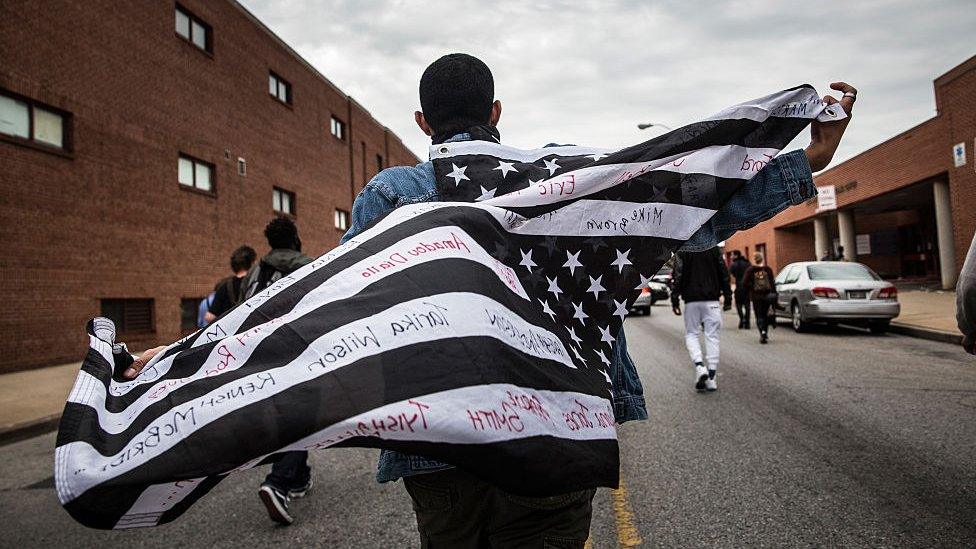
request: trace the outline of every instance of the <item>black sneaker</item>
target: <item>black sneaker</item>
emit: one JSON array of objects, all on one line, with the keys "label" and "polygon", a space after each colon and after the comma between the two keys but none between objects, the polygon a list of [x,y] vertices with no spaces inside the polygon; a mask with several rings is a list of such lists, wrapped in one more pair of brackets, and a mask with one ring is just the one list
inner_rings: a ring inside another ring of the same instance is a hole
[{"label": "black sneaker", "polygon": [[766,333],[761,333],[760,343],[763,344],[767,344],[768,342],[768,337]]},{"label": "black sneaker", "polygon": [[265,483],[259,489],[259,495],[268,512],[270,518],[277,523],[285,525],[289,525],[293,522],[293,518],[288,511],[288,496],[269,484]]},{"label": "black sneaker", "polygon": [[287,496],[289,500],[299,499],[304,497],[312,487],[312,480],[311,479],[303,486],[298,488],[288,489]]}]

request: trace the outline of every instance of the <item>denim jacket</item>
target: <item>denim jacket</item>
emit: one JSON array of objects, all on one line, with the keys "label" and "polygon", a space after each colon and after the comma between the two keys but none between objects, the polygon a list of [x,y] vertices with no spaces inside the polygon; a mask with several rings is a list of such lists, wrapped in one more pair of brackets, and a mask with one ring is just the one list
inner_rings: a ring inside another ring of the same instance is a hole
[{"label": "denim jacket", "polygon": [[[810,168],[803,151],[795,151],[775,158],[745,186],[732,196],[725,206],[681,248],[687,251],[699,251],[712,248],[738,230],[746,229],[773,216],[793,204],[799,204],[816,195]],[[361,232],[378,217],[392,210],[405,205],[439,200],[432,161],[427,161],[412,167],[394,167],[383,170],[366,185],[354,202],[352,212],[352,225],[341,239],[343,243]],[[625,336],[622,330],[614,348],[609,373],[612,379],[614,418],[619,423],[647,418],[643,389],[634,364],[627,351]],[[378,482],[393,481],[402,477],[445,469],[452,466],[419,456],[410,456],[384,449],[380,456],[377,475]],[[450,142],[471,140],[470,134],[463,133],[446,140]]]}]

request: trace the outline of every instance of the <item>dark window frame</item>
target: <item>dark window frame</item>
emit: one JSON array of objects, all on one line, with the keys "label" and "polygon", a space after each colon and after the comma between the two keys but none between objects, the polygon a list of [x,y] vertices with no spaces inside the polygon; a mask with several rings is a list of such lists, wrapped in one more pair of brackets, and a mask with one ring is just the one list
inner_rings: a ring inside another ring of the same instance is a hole
[{"label": "dark window frame", "polygon": [[[114,302],[120,304],[122,315],[121,322],[116,322],[116,330],[119,335],[133,336],[138,335],[152,335],[156,333],[156,323],[155,298],[99,298],[100,312],[104,317],[106,302]],[[126,318],[126,307],[127,301],[129,305],[133,306],[138,302],[147,302],[149,316],[148,327],[144,329],[135,329],[127,325]]]},{"label": "dark window frame", "polygon": [[[28,104],[28,138],[0,133],[0,140],[66,157],[73,158],[73,114],[69,112],[0,87],[0,95]],[[62,147],[35,140],[35,108],[39,108],[61,116],[62,120]]]},{"label": "dark window frame", "polygon": [[[178,157],[177,184],[183,191],[193,192],[214,198],[217,196],[216,172],[216,168],[214,164],[179,151]],[[211,190],[204,190],[196,186],[196,164],[202,164],[210,167],[211,181],[210,180]],[[193,173],[193,185],[189,186],[184,184],[179,181],[179,159],[185,159],[194,164]]]},{"label": "dark window frame", "polygon": [[381,172],[385,168],[384,159],[382,155],[377,153],[376,157],[377,163],[377,173]]},{"label": "dark window frame", "polygon": [[[197,325],[199,313],[199,309],[200,303],[207,297],[182,297],[180,301],[180,323],[181,333],[185,335],[192,333],[199,329],[199,326]],[[192,311],[192,327],[184,324],[184,315],[185,311],[184,306],[186,304],[193,304]]]},{"label": "dark window frame", "polygon": [[[189,19],[190,23],[188,34],[190,36],[184,36],[175,29],[175,21],[174,24],[174,32],[178,38],[192,46],[197,50],[205,53],[213,58],[213,30],[212,26],[184,6],[177,2],[174,10],[180,12]],[[193,41],[193,25],[194,21],[203,27],[205,32],[205,47],[202,48]]]},{"label": "dark window frame", "polygon": [[276,90],[280,90],[281,86],[284,85],[286,99],[282,100],[277,94],[272,94],[268,89],[268,94],[279,103],[291,107],[293,104],[293,91],[292,84],[287,80],[283,78],[277,73],[272,70],[269,70],[269,78],[274,78],[276,82]]},{"label": "dark window frame", "polygon": [[282,210],[275,210],[272,203],[272,210],[274,214],[290,216],[291,217],[297,217],[297,198],[295,193],[278,186],[273,186],[273,197],[275,192],[278,192],[289,196],[290,200],[291,212],[286,212]]},{"label": "dark window frame", "polygon": [[[351,223],[351,213],[347,210],[339,208],[335,208],[334,213],[334,225],[336,230],[344,232],[348,230]],[[344,227],[339,224],[338,222],[340,218],[344,219],[345,223]]]},{"label": "dark window frame", "polygon": [[[332,114],[330,122],[330,132],[332,136],[341,141],[345,143],[347,134],[346,129],[346,123],[341,119]],[[337,132],[337,127],[338,129],[338,135]]]}]

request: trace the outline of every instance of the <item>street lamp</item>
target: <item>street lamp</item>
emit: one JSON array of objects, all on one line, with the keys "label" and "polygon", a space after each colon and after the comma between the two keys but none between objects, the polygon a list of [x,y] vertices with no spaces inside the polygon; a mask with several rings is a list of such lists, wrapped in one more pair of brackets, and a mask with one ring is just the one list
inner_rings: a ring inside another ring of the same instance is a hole
[{"label": "street lamp", "polygon": [[637,125],[639,130],[647,129],[653,127],[660,127],[665,129],[669,131],[673,131],[673,128],[663,124],[657,123],[641,123]]}]

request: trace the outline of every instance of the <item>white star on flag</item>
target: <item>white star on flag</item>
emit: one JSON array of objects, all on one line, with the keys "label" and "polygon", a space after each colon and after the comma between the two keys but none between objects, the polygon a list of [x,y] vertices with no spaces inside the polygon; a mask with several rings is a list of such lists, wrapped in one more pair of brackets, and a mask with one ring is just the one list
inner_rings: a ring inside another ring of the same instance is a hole
[{"label": "white star on flag", "polygon": [[574,343],[578,345],[578,344],[582,342],[582,339],[577,336],[573,328],[571,327],[567,327],[567,331],[569,332],[570,336]]},{"label": "white star on flag", "polygon": [[568,250],[566,252],[568,260],[563,266],[570,269],[571,275],[575,275],[575,268],[584,266],[579,260],[579,256],[581,252],[581,250],[575,254],[571,254]]},{"label": "white star on flag", "polygon": [[532,259],[532,248],[527,253],[519,249],[522,256],[522,260],[518,265],[525,266],[530,273],[532,268],[538,266]]},{"label": "white star on flag", "polygon": [[577,358],[585,365],[586,365],[586,361],[575,347],[571,347],[571,349]]},{"label": "white star on flag", "polygon": [[553,277],[555,278],[550,279],[546,276],[549,286],[547,291],[553,293],[558,300],[558,295],[563,292],[558,286],[557,281],[558,277]]},{"label": "white star on flag", "polygon": [[456,164],[452,164],[453,171],[446,175],[455,179],[456,187],[460,182],[462,180],[470,180],[470,178],[465,175],[466,166],[464,167],[458,167]]},{"label": "white star on flag", "polygon": [[613,302],[615,306],[615,311],[611,314],[618,316],[623,320],[628,314],[628,310],[626,306],[626,301],[618,301],[614,299]]},{"label": "white star on flag", "polygon": [[488,190],[483,187],[480,187],[482,194],[474,200],[478,201],[483,201],[494,197],[496,192],[497,188],[495,188]]},{"label": "white star on flag", "polygon": [[591,276],[589,276],[590,282],[590,287],[585,291],[594,293],[594,299],[599,300],[599,292],[607,290],[602,286],[602,275],[601,275],[595,279]]},{"label": "white star on flag", "polygon": [[540,303],[542,303],[543,307],[543,312],[546,314],[550,315],[550,316],[554,322],[555,320],[555,315],[554,311],[550,308],[546,300],[539,299]]},{"label": "white star on flag", "polygon": [[610,362],[603,352],[601,348],[600,350],[597,351],[597,353],[603,363],[609,366]]},{"label": "white star on flag", "polygon": [[553,160],[544,160],[544,165],[545,163],[544,169],[550,170],[549,171],[550,178],[560,167],[554,158]]},{"label": "white star on flag", "polygon": [[517,169],[515,169],[513,163],[506,162],[499,160],[499,166],[492,170],[500,170],[502,173],[503,180],[508,172],[514,172],[519,173]]},{"label": "white star on flag", "polygon": [[629,249],[622,253],[618,250],[615,250],[617,256],[616,260],[610,264],[618,267],[618,273],[622,272],[624,265],[632,265],[632,263],[629,259],[629,255],[630,249]]},{"label": "white star on flag", "polygon": [[639,273],[640,280],[640,284],[633,289],[637,290],[647,288],[649,287],[649,282],[651,281],[651,277],[647,276],[647,277]]},{"label": "white star on flag", "polygon": [[609,347],[615,340],[610,333],[609,325],[605,328],[597,326],[601,334],[601,341],[607,343]]},{"label": "white star on flag", "polygon": [[607,371],[601,369],[600,372],[605,378],[605,379],[608,384],[612,384],[612,382],[610,376],[609,376]]},{"label": "white star on flag", "polygon": [[575,303],[571,302],[572,306],[574,307],[574,311],[573,318],[579,319],[581,324],[585,325],[584,320],[588,317],[583,310],[582,302],[578,305]]},{"label": "white star on flag", "polygon": [[604,153],[597,153],[588,156],[595,162],[598,161],[603,158],[609,156],[608,154]]}]

